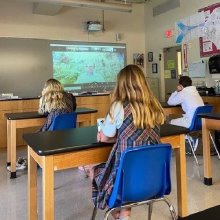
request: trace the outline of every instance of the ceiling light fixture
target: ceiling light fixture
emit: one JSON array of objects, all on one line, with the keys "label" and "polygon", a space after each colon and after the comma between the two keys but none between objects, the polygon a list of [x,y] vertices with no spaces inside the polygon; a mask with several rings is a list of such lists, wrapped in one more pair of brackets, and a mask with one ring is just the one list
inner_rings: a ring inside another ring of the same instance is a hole
[{"label": "ceiling light fixture", "polygon": [[99,2],[84,0],[26,0],[30,2],[41,3],[47,3],[60,5],[72,7],[84,7],[97,9],[106,10],[110,10],[124,12],[131,12],[132,10],[132,5],[130,4],[109,3],[103,2]]}]

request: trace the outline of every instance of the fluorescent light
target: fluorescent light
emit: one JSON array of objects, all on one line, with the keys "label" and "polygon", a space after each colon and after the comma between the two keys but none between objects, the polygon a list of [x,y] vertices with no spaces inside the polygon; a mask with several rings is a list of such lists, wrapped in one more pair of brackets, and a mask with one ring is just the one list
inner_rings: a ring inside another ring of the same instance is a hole
[{"label": "fluorescent light", "polygon": [[132,10],[132,5],[130,4],[109,3],[103,2],[99,2],[84,0],[26,0],[30,2],[41,3],[48,3],[60,5],[72,7],[84,7],[97,9],[106,10],[111,10],[123,12],[131,12]]}]

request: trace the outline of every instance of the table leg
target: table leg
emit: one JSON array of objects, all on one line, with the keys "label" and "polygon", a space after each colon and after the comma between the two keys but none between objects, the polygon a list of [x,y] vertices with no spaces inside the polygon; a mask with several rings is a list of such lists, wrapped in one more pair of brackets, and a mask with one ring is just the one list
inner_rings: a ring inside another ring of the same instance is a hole
[{"label": "table leg", "polygon": [[11,164],[11,120],[7,120],[7,166],[10,166]]},{"label": "table leg", "polygon": [[43,220],[54,220],[54,173],[53,160],[53,156],[47,156],[43,158],[42,176],[43,197]]},{"label": "table leg", "polygon": [[177,191],[178,209],[178,216],[180,217],[184,217],[188,215],[187,200],[187,194],[186,175],[186,166],[185,147],[185,140],[184,135],[180,135],[180,147],[175,149],[176,157],[176,168],[177,186]]},{"label": "table leg", "polygon": [[212,185],[212,168],[210,152],[210,144],[209,133],[209,129],[207,129],[206,124],[206,120],[204,117],[202,120],[202,132],[203,148],[203,152],[204,170],[204,184],[207,185]]},{"label": "table leg", "polygon": [[9,132],[10,133],[6,135],[9,136],[10,140],[9,142],[10,146],[9,145],[11,167],[11,177],[10,177],[11,179],[16,178],[16,120],[11,120],[10,125]]},{"label": "table leg", "polygon": [[31,149],[28,145],[28,219],[31,220],[37,220],[38,216],[37,218],[37,164],[33,157],[31,155]]}]

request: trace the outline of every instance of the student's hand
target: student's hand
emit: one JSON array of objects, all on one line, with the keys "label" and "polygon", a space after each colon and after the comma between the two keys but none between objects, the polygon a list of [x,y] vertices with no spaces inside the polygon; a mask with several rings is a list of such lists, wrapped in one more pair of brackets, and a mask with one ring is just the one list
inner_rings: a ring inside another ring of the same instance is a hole
[{"label": "student's hand", "polygon": [[101,132],[99,132],[101,131],[97,132],[97,141],[100,142],[101,142]]},{"label": "student's hand", "polygon": [[101,131],[100,130],[97,134],[97,141],[99,142],[114,143],[116,142],[117,137],[116,136],[114,137],[109,137],[105,136],[103,132]]},{"label": "student's hand", "polygon": [[184,87],[182,85],[178,85],[176,91],[178,92],[182,91]]}]

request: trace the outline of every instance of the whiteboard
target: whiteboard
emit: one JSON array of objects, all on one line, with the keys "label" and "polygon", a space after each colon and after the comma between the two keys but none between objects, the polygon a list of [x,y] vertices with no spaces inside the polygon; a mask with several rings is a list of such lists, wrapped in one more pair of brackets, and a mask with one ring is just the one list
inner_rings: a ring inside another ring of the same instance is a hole
[{"label": "whiteboard", "polygon": [[205,77],[206,73],[206,63],[203,61],[197,61],[199,62],[195,62],[189,63],[189,69],[188,67],[189,75],[190,77],[194,78],[198,78]]}]

